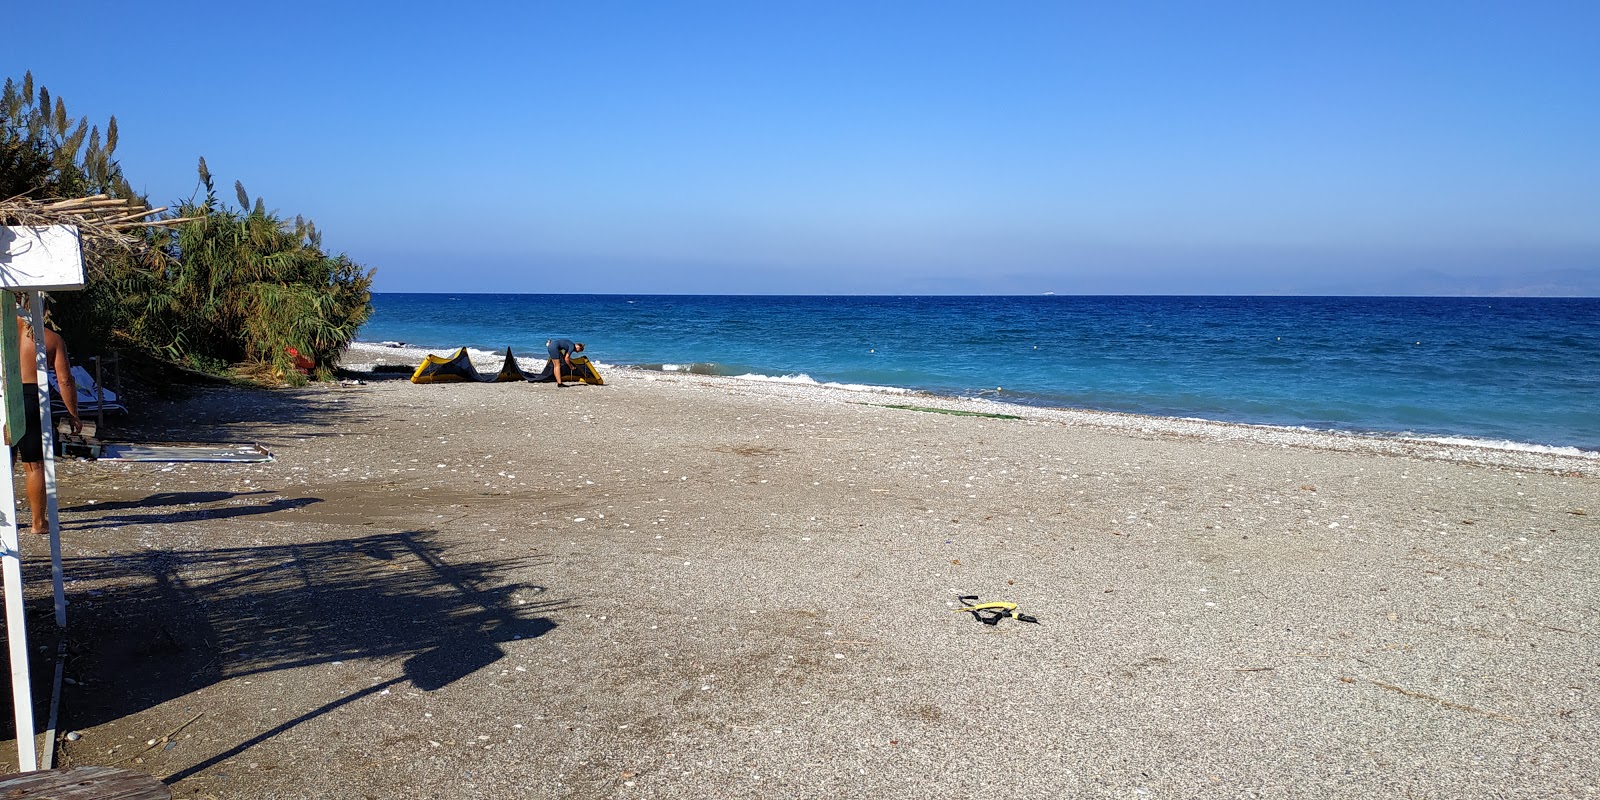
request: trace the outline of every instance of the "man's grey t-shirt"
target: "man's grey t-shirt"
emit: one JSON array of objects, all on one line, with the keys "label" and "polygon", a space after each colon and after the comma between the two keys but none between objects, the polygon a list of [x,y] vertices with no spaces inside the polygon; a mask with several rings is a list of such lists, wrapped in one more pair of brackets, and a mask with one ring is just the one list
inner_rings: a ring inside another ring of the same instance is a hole
[{"label": "man's grey t-shirt", "polygon": [[575,353],[575,345],[572,341],[564,339],[548,339],[547,350],[549,358],[553,360],[560,360],[567,354]]}]

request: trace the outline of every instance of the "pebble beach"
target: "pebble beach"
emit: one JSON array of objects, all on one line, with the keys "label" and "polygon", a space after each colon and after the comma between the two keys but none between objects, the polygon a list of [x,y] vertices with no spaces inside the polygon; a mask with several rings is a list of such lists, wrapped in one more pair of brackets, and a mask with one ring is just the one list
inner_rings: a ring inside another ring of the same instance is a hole
[{"label": "pebble beach", "polygon": [[[59,469],[71,644],[59,763],[126,765],[166,778],[183,798],[491,798],[1550,797],[1600,794],[1600,487],[1597,455],[1032,407],[904,393],[603,367],[605,387],[515,383],[414,385],[381,366],[415,366],[420,352],[358,343],[345,354],[347,382],[271,391],[201,387],[126,422],[129,439],[259,442],[276,455],[270,464],[62,463]],[[35,631],[48,631],[49,548],[23,541]],[[1040,621],[983,625],[958,608],[960,595],[1013,603]]]}]

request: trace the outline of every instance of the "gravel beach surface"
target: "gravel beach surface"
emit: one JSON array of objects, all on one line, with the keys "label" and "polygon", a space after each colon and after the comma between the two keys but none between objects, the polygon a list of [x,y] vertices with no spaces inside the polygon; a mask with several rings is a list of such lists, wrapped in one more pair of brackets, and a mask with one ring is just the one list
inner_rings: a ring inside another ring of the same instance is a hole
[{"label": "gravel beach surface", "polygon": [[[1600,794],[1600,460],[1594,456],[1016,406],[993,402],[605,368],[606,387],[500,384],[415,385],[370,371],[379,364],[416,365],[415,351],[358,344],[344,359],[366,382],[269,391],[206,387],[148,409],[114,433],[131,440],[259,441],[277,456],[268,464],[60,464],[71,648],[57,761],[134,767],[170,780],[180,798],[497,798],[1550,797]],[[36,643],[50,642],[47,543],[23,542]],[[958,596],[1013,602],[1041,622],[982,624],[959,610]],[[48,698],[48,659],[34,670]]]}]

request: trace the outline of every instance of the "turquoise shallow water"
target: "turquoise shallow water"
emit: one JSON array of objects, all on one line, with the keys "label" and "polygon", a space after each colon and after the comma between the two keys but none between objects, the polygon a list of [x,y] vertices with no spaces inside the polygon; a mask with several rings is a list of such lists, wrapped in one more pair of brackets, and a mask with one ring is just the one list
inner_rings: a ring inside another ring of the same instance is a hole
[{"label": "turquoise shallow water", "polygon": [[1023,403],[1361,432],[1473,438],[1600,451],[1600,298],[1012,297],[832,297],[414,294],[375,294],[373,317],[360,334],[363,341],[397,341],[443,351],[464,346],[542,357],[544,340],[554,334],[586,342],[595,361],[722,374],[898,387]]}]

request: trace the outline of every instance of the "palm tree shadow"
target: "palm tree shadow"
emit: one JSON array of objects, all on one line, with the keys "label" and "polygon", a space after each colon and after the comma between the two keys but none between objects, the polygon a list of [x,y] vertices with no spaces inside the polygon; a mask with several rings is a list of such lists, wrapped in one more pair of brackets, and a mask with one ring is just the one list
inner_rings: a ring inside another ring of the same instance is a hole
[{"label": "palm tree shadow", "polygon": [[[88,530],[136,525],[176,523],[195,520],[205,520],[212,521],[237,517],[257,515],[297,509],[322,502],[321,498],[312,497],[292,498],[279,498],[257,505],[237,505],[221,507],[187,508],[168,512],[158,511],[141,514],[125,514],[101,516],[91,521],[75,522],[72,527],[76,530]],[[133,501],[125,504],[105,504],[86,507],[91,509],[138,508],[146,507],[146,501]],[[183,505],[194,505],[209,500],[201,499]],[[83,506],[70,510],[83,510]],[[200,494],[223,494],[219,493],[195,493]]]},{"label": "palm tree shadow", "polygon": [[92,502],[61,508],[60,512],[98,512],[170,506],[193,505],[224,502],[242,497],[274,494],[266,489],[248,492],[209,491],[157,492],[138,500],[132,500],[105,502]]},{"label": "palm tree shadow", "polygon": [[433,542],[431,532],[411,531],[320,542],[179,552],[159,551],[68,559],[63,570],[75,580],[69,635],[70,670],[78,680],[63,693],[63,727],[87,728],[136,713],[225,680],[335,661],[403,662],[400,676],[353,692],[171,775],[170,783],[194,775],[282,731],[405,680],[422,691],[437,691],[503,658],[503,642],[541,637],[556,625],[543,615],[565,604],[543,598],[545,588],[511,583],[511,576],[541,563],[536,557],[475,560]]}]

